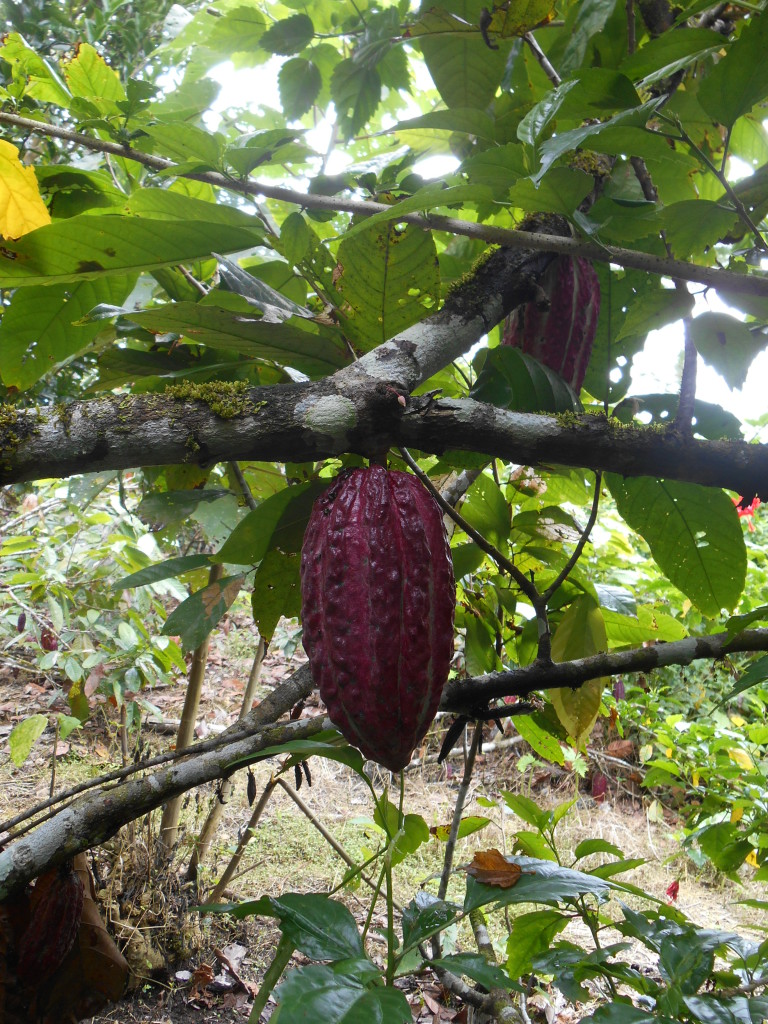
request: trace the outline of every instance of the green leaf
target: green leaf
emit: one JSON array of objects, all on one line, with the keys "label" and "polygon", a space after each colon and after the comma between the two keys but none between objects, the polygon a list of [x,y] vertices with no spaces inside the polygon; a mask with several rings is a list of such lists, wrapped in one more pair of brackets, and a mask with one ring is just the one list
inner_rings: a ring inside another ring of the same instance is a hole
[{"label": "green leaf", "polygon": [[188,170],[218,168],[224,149],[224,140],[220,135],[211,133],[193,125],[176,122],[166,124],[147,125],[143,130],[156,143],[156,150],[179,164],[188,165]]},{"label": "green leaf", "polygon": [[562,867],[553,862],[525,857],[506,857],[508,861],[521,867],[522,874],[514,886],[507,889],[486,885],[476,881],[472,876],[468,877],[464,909],[465,913],[491,902],[503,906],[522,903],[538,903],[558,905],[563,901],[574,899],[581,895],[591,894],[603,899],[610,893],[611,884],[590,874]]},{"label": "green leaf", "polygon": [[485,557],[485,553],[477,545],[474,541],[467,543],[461,544],[451,548],[451,554],[453,562],[454,571],[454,575],[457,582],[476,570],[482,563]]},{"label": "green leaf", "polygon": [[16,724],[11,731],[9,737],[9,747],[11,759],[17,767],[21,766],[28,756],[35,741],[42,735],[48,724],[48,716],[40,714],[29,717]]},{"label": "green leaf", "polygon": [[650,547],[652,556],[665,576],[688,597],[705,616],[714,617],[724,608],[730,610],[736,605],[744,586],[746,575],[746,551],[743,535],[733,502],[723,491],[691,484],[648,478],[622,478],[615,474],[607,474],[605,480],[616,502],[619,513],[632,528],[642,535]]},{"label": "green leaf", "polygon": [[371,1024],[375,1022],[390,1024],[411,1024],[412,1018],[410,1007],[402,991],[385,985],[367,989],[347,977],[337,975],[330,966],[313,965],[295,969],[287,973],[284,981],[277,987],[278,1011],[283,1021],[321,1021],[325,1024]]},{"label": "green leaf", "polygon": [[752,17],[748,23],[744,23],[739,38],[729,46],[726,56],[719,61],[701,84],[698,91],[698,100],[707,113],[726,127],[732,126],[739,117],[749,112],[754,106],[768,95],[768,62],[764,59],[768,48],[768,19],[761,15]]},{"label": "green leaf", "polygon": [[[411,130],[428,129],[470,135],[494,143],[496,139],[495,122],[485,111],[472,108],[455,107],[450,109],[430,111],[417,117],[398,122],[389,130],[393,133]],[[521,152],[523,147],[513,147]]]},{"label": "green leaf", "polygon": [[300,118],[311,109],[319,94],[322,86],[322,75],[316,64],[310,60],[303,58],[295,58],[286,62],[282,65],[278,74],[278,82],[281,104],[287,118],[293,120]]},{"label": "green leaf", "polygon": [[[359,750],[347,744],[335,730],[328,730],[317,734],[317,738],[310,740],[290,740],[285,743],[271,746],[259,751],[259,760],[288,754],[289,758],[284,767],[290,768],[312,756],[318,756],[347,765],[370,787],[370,781],[364,770],[365,760]],[[243,763],[247,764],[253,762],[253,754],[233,762],[231,766],[236,766]],[[332,736],[334,741],[323,741],[324,736]]]},{"label": "green leaf", "polygon": [[574,858],[576,861],[596,853],[606,853],[617,858],[623,858],[623,851],[614,844],[606,840],[599,838],[594,838],[581,841],[574,851]]},{"label": "green leaf", "polygon": [[282,616],[289,618],[298,616],[301,609],[301,599],[299,573],[299,557],[297,553],[289,553],[273,548],[266,553],[255,575],[251,600],[254,621],[261,636],[268,645],[271,641],[274,631]]},{"label": "green leaf", "polygon": [[370,68],[360,65],[352,58],[346,58],[336,65],[331,76],[331,96],[335,105],[340,125],[345,136],[350,137],[360,130],[375,113],[381,98],[381,79],[375,68]]},{"label": "green leaf", "polygon": [[415,814],[406,814],[403,818],[401,825],[402,834],[398,836],[391,853],[391,862],[393,867],[400,863],[430,839],[430,833],[429,828],[422,816]]},{"label": "green leaf", "polygon": [[560,740],[545,726],[549,725],[543,715],[517,716],[514,721],[515,728],[524,741],[529,744],[537,755],[554,764],[565,765],[564,756]]},{"label": "green leaf", "polygon": [[462,515],[486,540],[498,547],[508,539],[510,531],[510,511],[505,498],[499,487],[490,475],[482,473],[468,489],[462,509]]},{"label": "green leaf", "polygon": [[594,179],[582,170],[564,167],[556,167],[535,181],[531,178],[520,178],[510,190],[509,197],[512,204],[528,212],[546,211],[570,217],[594,187]]},{"label": "green leaf", "polygon": [[286,487],[262,501],[257,508],[248,513],[240,521],[219,551],[212,557],[213,561],[231,564],[254,565],[261,561],[269,550],[277,548],[288,554],[300,551],[304,533],[314,500],[329,487],[329,480],[316,480],[311,482]]},{"label": "green leaf", "polygon": [[545,828],[549,820],[549,812],[540,808],[532,799],[524,795],[502,790],[501,794],[508,808],[518,817],[538,830]]},{"label": "green leaf", "polygon": [[671,641],[684,639],[687,635],[687,630],[680,621],[650,605],[638,605],[634,616],[629,615],[602,608],[602,613],[608,640],[611,646],[637,647],[648,641]]},{"label": "green leaf", "polygon": [[529,355],[509,346],[503,345],[486,352],[482,368],[469,395],[476,400],[520,412],[573,412],[582,410],[579,399],[572,389],[558,374]]},{"label": "green leaf", "polygon": [[223,578],[194,593],[177,607],[167,619],[162,630],[163,635],[180,635],[185,651],[196,649],[223,617],[240,592],[245,576],[239,575]]},{"label": "green leaf", "polygon": [[734,211],[719,203],[701,199],[677,202],[665,207],[659,214],[659,219],[673,254],[677,259],[702,258],[707,250],[720,239],[726,236],[733,227],[736,220]]},{"label": "green leaf", "polygon": [[660,78],[670,76],[682,68],[712,52],[722,49],[724,42],[722,35],[711,30],[686,27],[685,31],[668,31],[648,40],[637,50],[622,61],[620,68],[623,74],[636,81],[642,80],[645,86]]},{"label": "green leaf", "polygon": [[271,53],[282,55],[289,55],[300,52],[310,43],[314,36],[315,32],[313,23],[310,17],[305,14],[296,14],[284,20],[278,21],[274,24],[261,36],[260,43],[261,47]]},{"label": "green leaf", "polygon": [[345,331],[360,349],[368,351],[422,319],[426,313],[435,309],[440,295],[439,271],[434,240],[431,234],[409,224],[401,228],[394,224],[376,226],[351,237],[343,238],[338,250],[336,288],[340,303],[339,311]]},{"label": "green leaf", "polygon": [[444,0],[439,7],[434,7],[430,0],[423,0],[417,22],[411,26],[411,36],[418,40],[430,74],[441,97],[449,108],[466,107],[484,110],[492,100],[504,74],[509,48],[509,43],[501,43],[498,50],[489,49],[481,37],[478,27],[484,0]]},{"label": "green leaf", "polygon": [[135,193],[126,202],[126,214],[80,215],[42,227],[14,241],[6,241],[0,261],[0,287],[14,287],[75,281],[150,269],[210,256],[212,251],[227,252],[250,248],[263,242],[263,232],[257,219],[232,207],[210,203],[167,190],[145,189]]},{"label": "green leaf", "polygon": [[[607,649],[607,641],[604,621],[601,611],[592,598],[585,595],[579,598],[568,607],[556,630],[552,640],[552,659],[557,662],[563,662],[592,655]],[[585,742],[596,722],[606,680],[601,678],[588,681],[576,689],[562,688],[550,690],[549,696],[559,720],[578,748]]]},{"label": "green leaf", "polygon": [[768,655],[766,655],[751,664],[740,676],[736,684],[720,702],[718,702],[717,707],[721,707],[734,697],[755,685],[765,682],[768,678]]},{"label": "green leaf", "polygon": [[286,893],[278,898],[267,897],[263,900],[271,906],[272,914],[280,920],[281,931],[297,949],[313,960],[338,960],[350,957],[364,956],[364,947],[353,915],[343,904],[320,894]]},{"label": "green leaf", "polygon": [[177,302],[138,311],[106,309],[102,312],[105,317],[123,316],[153,332],[179,334],[187,337],[191,343],[240,352],[253,358],[272,360],[301,371],[314,378],[331,374],[348,362],[349,358],[337,331],[316,325],[303,317],[295,316],[278,323],[265,319],[260,309],[241,296],[225,292],[215,292],[204,302]]},{"label": "green leaf", "polygon": [[115,276],[89,281],[80,281],[71,285],[35,286],[17,290],[4,310],[0,324],[0,374],[6,387],[14,387],[24,391],[47,374],[56,370],[69,359],[83,353],[98,342],[98,335],[106,329],[99,322],[83,325],[76,323],[92,308],[102,303],[115,304],[123,302],[135,284],[135,276]]},{"label": "green leaf", "polygon": [[507,942],[507,956],[506,967],[510,976],[518,978],[531,972],[533,958],[549,948],[555,936],[565,928],[570,921],[570,917],[555,910],[539,910],[531,913],[515,915]]},{"label": "green leaf", "polygon": [[718,312],[705,312],[691,321],[689,329],[691,339],[705,362],[718,371],[731,389],[741,388],[745,383],[748,370],[753,360],[765,346],[768,340],[761,334],[753,336],[744,323],[727,314]]},{"label": "green leaf", "polygon": [[[650,416],[650,422],[668,426],[673,421],[677,413],[679,398],[678,394],[649,394],[647,395],[633,395],[631,399],[623,401],[613,408],[612,416],[625,423],[630,423],[640,412]],[[743,440],[740,420],[733,414],[714,404],[697,399],[694,404],[693,424],[696,433],[708,439],[716,440],[720,439]]]},{"label": "green leaf", "polygon": [[309,251],[310,245],[310,234],[308,226],[303,216],[299,213],[293,211],[282,223],[280,232],[281,250],[288,261],[295,264],[303,260]]},{"label": "green leaf", "polygon": [[428,965],[432,967],[436,966],[449,971],[458,976],[467,976],[490,991],[492,989],[523,991],[520,985],[513,981],[507,973],[484,958],[481,954],[463,953],[456,953],[428,961]]},{"label": "green leaf", "polygon": [[145,567],[115,582],[111,588],[115,591],[120,591],[131,588],[148,585],[172,577],[176,577],[185,573],[211,564],[210,557],[206,554],[196,554],[169,558]]},{"label": "green leaf", "polygon": [[425,939],[449,926],[458,916],[458,909],[455,905],[439,899],[430,893],[420,890],[403,911],[402,917],[403,939],[403,948],[407,949],[413,947]]}]

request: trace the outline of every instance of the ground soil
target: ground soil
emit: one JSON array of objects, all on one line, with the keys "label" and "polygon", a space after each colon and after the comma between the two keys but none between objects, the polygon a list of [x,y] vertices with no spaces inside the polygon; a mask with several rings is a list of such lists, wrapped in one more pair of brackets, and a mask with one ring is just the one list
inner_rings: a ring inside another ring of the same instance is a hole
[{"label": "ground soil", "polygon": [[[202,901],[226,864],[251,813],[243,777],[225,807],[216,842],[196,888],[181,880],[190,844],[216,795],[213,787],[190,795],[185,805],[181,838],[171,870],[158,868],[153,844],[160,813],[126,828],[105,847],[91,854],[103,919],[134,968],[127,997],[92,1019],[92,1023],[195,1024],[248,1020],[251,995],[271,960],[278,934],[270,921],[260,918],[202,917],[190,908]],[[599,802],[590,795],[590,785],[567,773],[541,770],[521,776],[517,766],[522,746],[496,735],[497,747],[480,756],[466,813],[489,815],[494,825],[462,842],[456,860],[466,863],[476,848],[511,849],[513,831],[521,825],[511,815],[476,804],[477,797],[496,799],[502,789],[522,789],[547,807],[577,795],[579,799],[561,828],[563,848],[570,851],[584,838],[599,836],[619,846],[627,857],[645,861],[631,873],[631,881],[662,900],[671,881],[679,881],[678,905],[701,926],[749,931],[756,913],[736,901],[763,894],[694,870],[692,863],[679,855],[674,808],[666,809],[664,821],[649,823],[643,793],[632,770],[595,754],[592,768],[609,776],[608,792]],[[277,789],[226,895],[234,901],[294,890],[326,892],[341,882],[346,866],[287,792]],[[15,723],[33,713],[67,709],[61,680],[40,678],[21,663],[0,668],[0,819],[8,818],[48,797],[51,783],[54,739],[52,729],[40,737],[22,768],[14,766],[7,753],[7,736]],[[300,792],[313,816],[353,858],[359,859],[367,842],[364,821],[372,813],[364,785],[341,764],[314,759],[312,765],[313,786]],[[197,732],[200,738],[236,720],[255,647],[253,628],[243,614],[212,644]],[[57,746],[54,785],[57,792],[122,762],[118,710],[104,702],[86,725]],[[462,767],[461,751],[444,765],[434,764],[438,737],[420,752],[426,763],[407,772],[407,809],[420,812],[431,826],[449,822]],[[466,1019],[432,976],[402,982],[417,1021]],[[422,884],[433,889],[440,862],[441,844],[436,840],[406,862],[397,895],[406,903]],[[260,682],[262,695],[300,663],[289,630],[265,661]],[[183,679],[177,687],[157,688],[147,695],[167,723],[179,719],[184,694]],[[142,730],[143,753],[163,751],[173,744],[173,728],[146,722]],[[540,1018],[567,1024],[582,1015],[552,994],[553,1008]],[[368,909],[366,889],[341,895],[362,924]],[[257,794],[264,788],[274,764],[256,771]],[[223,969],[221,953],[234,967],[240,985]],[[304,715],[322,713],[316,699],[308,702]],[[464,875],[457,871],[451,887],[459,895]],[[610,737],[596,738],[596,747],[604,749]],[[471,949],[471,935],[459,938]]]}]

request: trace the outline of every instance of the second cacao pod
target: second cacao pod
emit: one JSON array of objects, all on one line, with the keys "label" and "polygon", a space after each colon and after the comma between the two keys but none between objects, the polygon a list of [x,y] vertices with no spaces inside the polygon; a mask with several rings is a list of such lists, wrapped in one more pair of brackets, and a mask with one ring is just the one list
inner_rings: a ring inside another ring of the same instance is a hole
[{"label": "second cacao pod", "polygon": [[315,504],[306,530],[301,559],[303,641],[313,676],[330,717],[348,741],[358,747],[366,757],[396,772],[405,766],[433,720],[448,673],[453,650],[455,587],[450,552],[439,505],[415,476],[375,466],[343,472]]},{"label": "second cacao pod", "polygon": [[600,307],[600,289],[598,276],[590,261],[581,257],[556,256],[544,271],[539,283],[549,302],[549,310],[533,301],[518,307],[509,314],[504,324],[502,344],[514,347],[529,355],[556,372],[578,393],[583,383],[595,337]]}]

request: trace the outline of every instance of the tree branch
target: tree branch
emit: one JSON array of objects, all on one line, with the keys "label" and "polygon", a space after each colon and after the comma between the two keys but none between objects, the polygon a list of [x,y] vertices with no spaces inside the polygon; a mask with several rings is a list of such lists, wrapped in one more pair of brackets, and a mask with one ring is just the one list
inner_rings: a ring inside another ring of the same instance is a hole
[{"label": "tree branch", "polygon": [[657,668],[674,665],[686,666],[696,660],[715,660],[732,653],[768,650],[768,628],[741,631],[735,638],[723,633],[671,642],[659,642],[646,647],[623,651],[606,652],[564,663],[535,662],[528,666],[513,670],[486,674],[468,679],[453,680],[446,686],[440,706],[441,710],[472,717],[472,710],[488,701],[508,696],[524,697],[534,691],[566,687],[575,688],[592,679],[619,674],[646,673]]},{"label": "tree branch", "polygon": [[0,112],[0,121],[37,133],[71,142],[94,151],[108,153],[132,160],[152,170],[173,173],[242,194],[280,200],[306,208],[357,214],[389,213],[391,220],[465,236],[504,246],[583,257],[600,262],[608,262],[641,271],[728,289],[735,294],[768,295],[768,277],[755,273],[743,274],[710,267],[703,267],[679,260],[661,258],[652,254],[614,246],[578,241],[571,238],[499,228],[434,214],[398,213],[397,207],[370,201],[354,200],[305,193],[260,181],[239,180],[217,172],[179,172],[172,161],[141,152],[129,146],[102,140],[6,112]]}]

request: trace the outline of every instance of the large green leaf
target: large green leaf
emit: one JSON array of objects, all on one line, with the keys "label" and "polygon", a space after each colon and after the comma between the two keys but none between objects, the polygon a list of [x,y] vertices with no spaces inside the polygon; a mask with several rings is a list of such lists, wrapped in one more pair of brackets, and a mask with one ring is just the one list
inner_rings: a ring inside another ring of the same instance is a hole
[{"label": "large green leaf", "polygon": [[764,347],[768,341],[763,334],[752,334],[744,323],[725,313],[717,312],[704,312],[692,321],[689,328],[691,338],[698,352],[707,363],[720,373],[730,388],[741,388],[745,383],[748,370],[753,360]]},{"label": "large green leaf", "polygon": [[609,473],[605,478],[621,515],[630,526],[644,537],[659,568],[706,616],[715,617],[724,608],[730,610],[736,605],[744,586],[747,560],[743,535],[735,508],[730,498],[719,489],[646,477],[625,478]]},{"label": "large green leaf", "polygon": [[409,1024],[412,1018],[410,1007],[402,991],[385,985],[366,989],[351,978],[324,965],[313,965],[289,971],[276,991],[280,1016],[284,1021],[316,1021],[325,1024]]},{"label": "large green leaf", "polygon": [[504,74],[510,44],[501,43],[498,50],[490,50],[480,35],[479,22],[484,5],[483,0],[446,0],[439,6],[433,6],[430,0],[423,0],[418,20],[411,28],[411,36],[418,39],[426,63],[438,91],[448,107],[470,107],[485,109],[493,98]]},{"label": "large green leaf", "polygon": [[205,554],[193,554],[169,558],[149,565],[117,581],[113,586],[113,590],[118,591],[150,584],[181,575],[185,573],[211,564],[209,556]]},{"label": "large green leaf", "polygon": [[192,343],[236,351],[254,358],[270,360],[292,367],[314,378],[328,375],[347,363],[349,358],[337,331],[329,327],[320,326],[305,318],[296,316],[279,323],[265,318],[260,309],[245,298],[231,293],[219,292],[200,303],[184,301],[136,311],[106,308],[96,311],[94,318],[122,316],[156,333],[170,332],[184,336]]},{"label": "large green leaf", "polygon": [[329,480],[317,480],[307,483],[286,487],[261,502],[257,508],[247,513],[237,525],[212,561],[231,564],[252,565],[259,563],[268,551],[278,548],[285,553],[295,553],[300,551],[304,533],[314,501],[329,485]]},{"label": "large green leaf", "polygon": [[590,874],[562,867],[553,862],[526,857],[506,857],[510,863],[519,865],[523,872],[513,887],[505,889],[483,884],[472,877],[468,877],[464,908],[465,912],[490,903],[497,903],[501,906],[523,903],[559,904],[564,900],[574,899],[581,895],[590,894],[602,899],[610,892],[611,884]]},{"label": "large green leaf", "polygon": [[433,236],[413,225],[382,224],[349,238],[344,238],[339,246],[336,283],[340,304],[340,314],[345,331],[360,349],[368,351],[420,320],[436,307],[440,293],[439,270]]},{"label": "large green leaf", "polygon": [[212,251],[229,252],[249,248],[263,241],[262,229],[257,219],[232,207],[213,204],[168,190],[147,189],[139,191],[126,202],[126,214],[83,214],[39,228],[15,241],[6,241],[0,256],[0,288],[59,283],[145,270],[209,256]]},{"label": "large green leaf", "polygon": [[275,628],[282,616],[291,617],[298,616],[301,608],[299,569],[300,560],[297,553],[287,553],[277,549],[272,549],[266,553],[255,575],[251,600],[254,620],[261,636],[268,645],[271,641]]},{"label": "large green leaf", "polygon": [[623,60],[619,68],[625,75],[634,80],[644,80],[645,85],[659,78],[669,76],[708,53],[723,48],[723,36],[716,32],[708,29],[686,28],[685,31],[669,31],[650,39],[642,46]]},{"label": "large green leaf", "polygon": [[180,635],[185,651],[197,648],[225,614],[238,595],[244,580],[244,576],[238,575],[221,579],[194,593],[177,607],[167,619],[162,630],[163,635]]},{"label": "large green leaf", "polygon": [[101,303],[122,303],[135,284],[135,276],[114,276],[92,280],[84,280],[70,285],[36,286],[17,290],[4,310],[0,324],[0,375],[6,387],[15,387],[22,391],[72,357],[82,354],[93,344],[104,325],[97,323],[75,324],[91,309]]},{"label": "large green leaf", "polygon": [[581,406],[578,398],[571,388],[557,373],[528,355],[508,346],[500,346],[482,354],[486,357],[470,396],[477,400],[521,412],[549,412],[560,413],[580,411]]},{"label": "large green leaf", "polygon": [[353,915],[343,904],[324,895],[312,893],[305,894],[289,892],[279,897],[266,896],[257,901],[251,901],[232,908],[233,915],[239,918],[255,914],[278,918],[282,932],[293,946],[312,959],[321,960],[339,960],[364,955],[363,944]]},{"label": "large green leaf", "polygon": [[765,58],[768,51],[768,19],[765,15],[754,16],[744,25],[740,36],[701,84],[697,98],[708,114],[725,126],[730,127],[741,116],[749,112],[754,106],[768,95],[768,62]]}]

